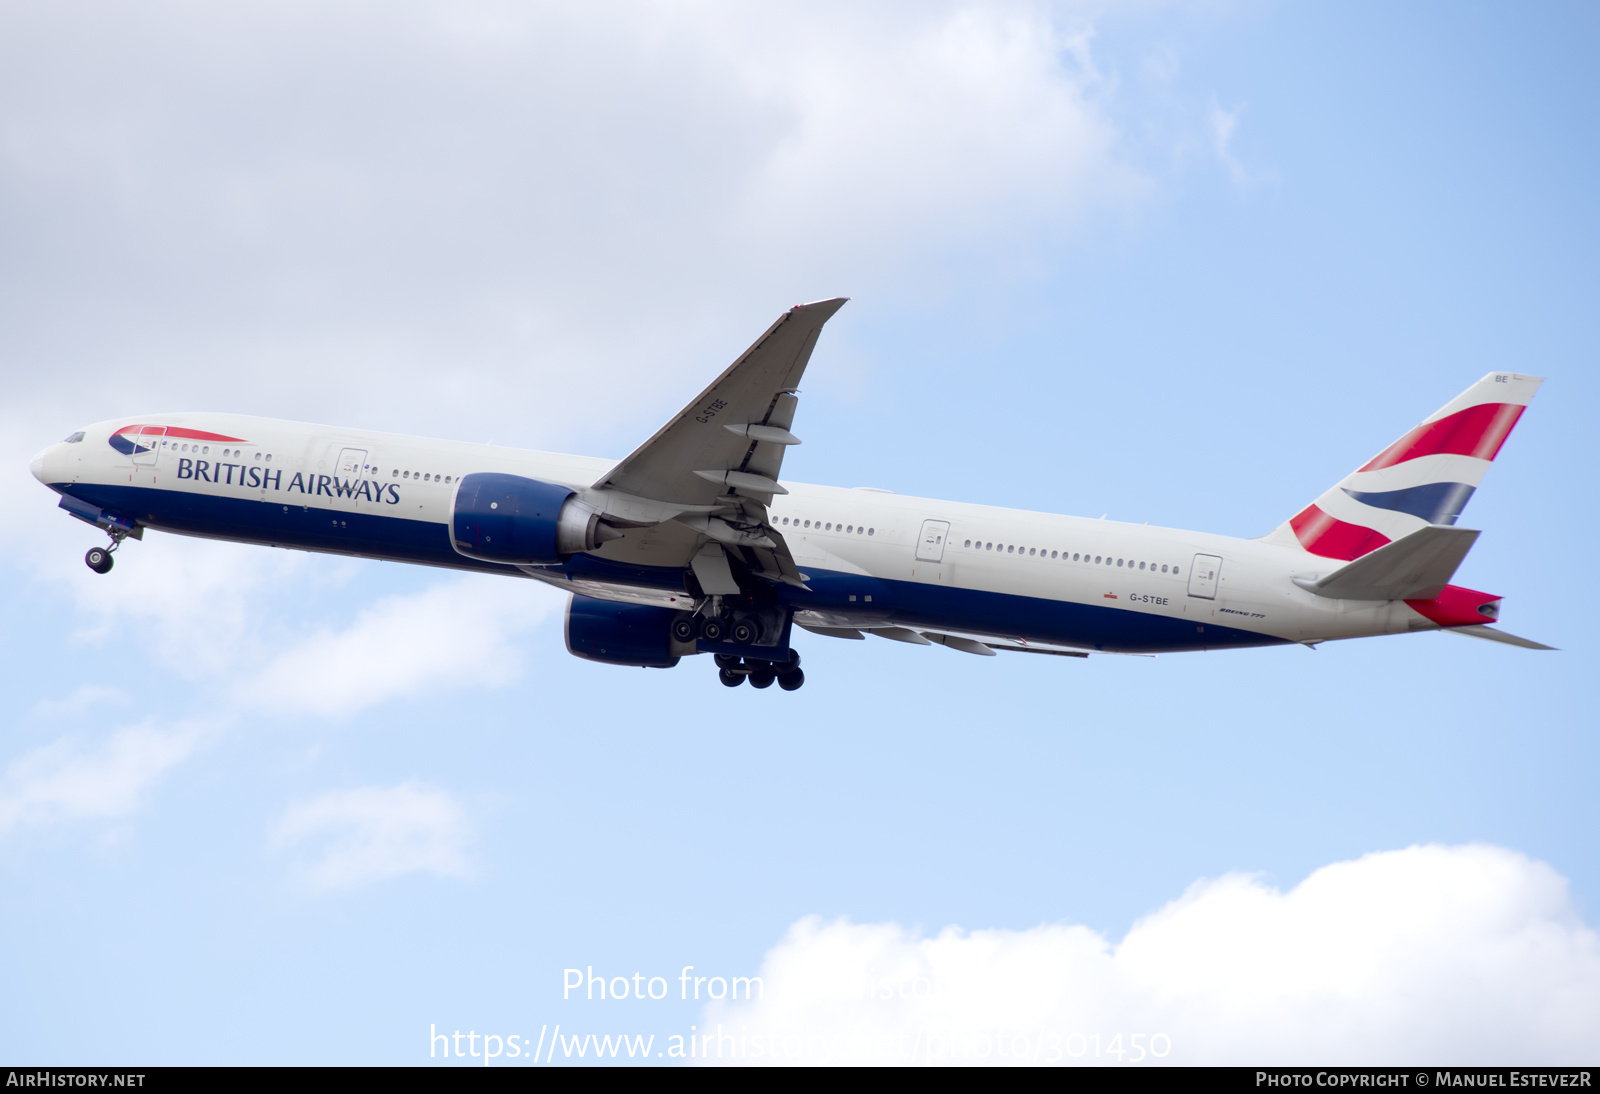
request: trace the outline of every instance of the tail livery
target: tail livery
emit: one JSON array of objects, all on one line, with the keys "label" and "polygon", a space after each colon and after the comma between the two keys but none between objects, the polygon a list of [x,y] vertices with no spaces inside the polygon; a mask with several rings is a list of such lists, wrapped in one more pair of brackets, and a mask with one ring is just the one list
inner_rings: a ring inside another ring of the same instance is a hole
[{"label": "tail livery", "polygon": [[1320,557],[1349,562],[1428,525],[1453,525],[1525,408],[1542,383],[1542,378],[1510,373],[1490,373],[1299,512],[1267,538],[1272,542],[1298,546]]},{"label": "tail livery", "polygon": [[1296,583],[1317,595],[1354,599],[1400,599],[1432,624],[1480,637],[1540,648],[1548,648],[1488,628],[1498,615],[1499,597],[1446,584],[1478,533],[1452,528],[1543,379],[1514,373],[1490,373],[1345,478],[1266,537],[1269,542],[1298,547],[1319,558],[1347,564],[1317,579],[1296,579]]}]

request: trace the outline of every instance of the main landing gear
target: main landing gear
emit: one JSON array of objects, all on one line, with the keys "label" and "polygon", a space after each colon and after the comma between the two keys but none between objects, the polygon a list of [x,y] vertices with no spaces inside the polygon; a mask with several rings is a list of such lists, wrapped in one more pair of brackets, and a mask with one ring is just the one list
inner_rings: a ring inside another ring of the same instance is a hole
[{"label": "main landing gear", "polygon": [[719,679],[726,687],[737,687],[748,679],[752,687],[760,689],[770,687],[775,681],[784,691],[795,691],[803,685],[805,677],[799,666],[801,656],[795,651],[790,651],[786,661],[775,661],[729,654],[714,654],[719,670]]}]

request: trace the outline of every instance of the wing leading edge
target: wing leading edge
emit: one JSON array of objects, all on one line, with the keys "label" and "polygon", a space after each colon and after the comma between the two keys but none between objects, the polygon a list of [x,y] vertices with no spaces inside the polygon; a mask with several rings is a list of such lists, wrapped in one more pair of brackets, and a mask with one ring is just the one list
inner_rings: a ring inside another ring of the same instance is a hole
[{"label": "wing leading edge", "polygon": [[[803,582],[783,538],[766,517],[772,496],[788,492],[778,483],[785,448],[801,441],[790,432],[797,407],[797,389],[823,326],[848,300],[836,298],[792,307],[684,409],[592,486],[585,497],[602,507],[611,521],[643,524],[673,518],[717,544],[763,578],[802,586]],[[737,587],[702,547],[692,568],[708,592],[737,592]]]}]

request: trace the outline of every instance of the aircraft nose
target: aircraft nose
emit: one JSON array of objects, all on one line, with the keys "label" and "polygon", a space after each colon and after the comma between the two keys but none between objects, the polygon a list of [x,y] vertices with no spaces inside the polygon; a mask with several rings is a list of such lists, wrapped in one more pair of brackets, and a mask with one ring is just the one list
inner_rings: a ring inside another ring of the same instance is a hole
[{"label": "aircraft nose", "polygon": [[34,477],[42,483],[47,483],[47,478],[45,472],[46,455],[50,449],[47,448],[36,455],[30,463],[30,470]]}]

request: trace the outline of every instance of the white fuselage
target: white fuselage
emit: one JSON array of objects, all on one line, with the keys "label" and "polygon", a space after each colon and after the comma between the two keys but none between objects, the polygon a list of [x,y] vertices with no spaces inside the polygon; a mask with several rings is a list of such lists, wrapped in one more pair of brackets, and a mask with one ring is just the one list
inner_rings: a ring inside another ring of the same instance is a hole
[{"label": "white fuselage", "polygon": [[[785,591],[799,622],[826,627],[928,627],[1030,643],[1109,652],[1145,652],[1325,640],[1435,628],[1403,601],[1341,601],[1315,595],[1295,585],[1343,565],[1296,548],[1213,534],[786,481],[768,511],[810,588]],[[53,445],[34,461],[34,474],[65,497],[118,514],[159,531],[531,576],[605,598],[696,598],[682,577],[697,534],[675,521],[635,529],[555,570],[486,565],[453,551],[449,531],[457,485],[464,474],[495,471],[587,491],[616,461],[222,414],[161,414],[136,420],[166,431],[144,451],[124,452],[115,444],[130,418],[88,426],[81,441]]]}]

